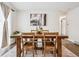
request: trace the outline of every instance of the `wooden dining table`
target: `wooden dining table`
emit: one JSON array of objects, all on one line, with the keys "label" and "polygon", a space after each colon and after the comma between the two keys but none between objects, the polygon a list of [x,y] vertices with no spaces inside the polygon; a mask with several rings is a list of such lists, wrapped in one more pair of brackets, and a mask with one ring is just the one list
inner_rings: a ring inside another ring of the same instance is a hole
[{"label": "wooden dining table", "polygon": [[[57,40],[56,39],[57,43],[57,48],[56,49],[57,53],[57,57],[62,57],[62,39],[68,38],[68,36],[64,35],[57,35],[59,36],[53,35],[49,35],[45,37],[50,38],[56,38]],[[11,35],[11,38],[15,38],[16,44],[16,55],[17,57],[21,57],[21,37],[20,39],[21,34],[14,34],[16,35]],[[37,35],[39,34],[35,35],[35,38],[44,38],[44,36],[42,35]],[[33,36],[28,36],[24,35],[23,37],[30,38]]]}]

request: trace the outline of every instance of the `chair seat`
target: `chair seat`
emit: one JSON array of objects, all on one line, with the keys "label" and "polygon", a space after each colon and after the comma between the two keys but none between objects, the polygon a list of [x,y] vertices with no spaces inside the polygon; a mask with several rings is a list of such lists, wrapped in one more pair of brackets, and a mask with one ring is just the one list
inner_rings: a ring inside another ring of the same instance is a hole
[{"label": "chair seat", "polygon": [[35,46],[30,45],[30,46],[25,45],[27,46],[23,46],[27,49],[30,50]]},{"label": "chair seat", "polygon": [[30,42],[26,42],[24,45],[25,49],[29,49],[27,50],[34,48],[33,44]]},{"label": "chair seat", "polygon": [[54,46],[54,43],[52,42],[46,42],[46,47],[49,46]]},{"label": "chair seat", "polygon": [[30,42],[25,42],[24,45],[33,45],[32,41],[28,41]]},{"label": "chair seat", "polygon": [[52,50],[54,48],[54,44],[49,42],[47,42],[45,48],[45,50],[50,50],[48,49]]},{"label": "chair seat", "polygon": [[[32,50],[32,48],[34,48],[33,44],[30,42],[25,42],[25,44],[23,46],[25,50]],[[23,47],[22,50],[23,52]]]},{"label": "chair seat", "polygon": [[27,46],[33,45],[32,42],[25,42],[24,45],[29,45]]},{"label": "chair seat", "polygon": [[51,51],[53,51],[55,45],[51,42],[46,42],[45,49],[46,52]]},{"label": "chair seat", "polygon": [[50,50],[54,48],[55,47],[47,46],[45,48],[46,50],[50,49]]}]

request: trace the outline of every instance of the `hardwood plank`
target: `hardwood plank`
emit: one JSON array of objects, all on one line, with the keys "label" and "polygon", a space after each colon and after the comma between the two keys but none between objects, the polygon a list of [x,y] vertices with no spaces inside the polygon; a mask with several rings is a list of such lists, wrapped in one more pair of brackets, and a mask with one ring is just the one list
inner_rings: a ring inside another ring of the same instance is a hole
[{"label": "hardwood plank", "polygon": [[68,40],[62,40],[62,43],[65,47],[76,55],[79,56],[79,45],[77,45],[72,42]]}]

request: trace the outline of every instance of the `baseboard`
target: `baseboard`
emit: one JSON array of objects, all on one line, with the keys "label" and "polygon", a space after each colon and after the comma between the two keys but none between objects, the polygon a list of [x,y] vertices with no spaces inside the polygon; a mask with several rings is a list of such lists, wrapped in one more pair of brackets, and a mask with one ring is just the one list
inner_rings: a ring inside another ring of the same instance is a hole
[{"label": "baseboard", "polygon": [[79,45],[79,42],[75,41],[73,41],[74,44]]},{"label": "baseboard", "polygon": [[68,40],[77,45],[79,45],[79,42],[78,41]]},{"label": "baseboard", "polygon": [[15,44],[17,43],[15,42],[13,43],[11,43],[10,46],[14,45]]}]

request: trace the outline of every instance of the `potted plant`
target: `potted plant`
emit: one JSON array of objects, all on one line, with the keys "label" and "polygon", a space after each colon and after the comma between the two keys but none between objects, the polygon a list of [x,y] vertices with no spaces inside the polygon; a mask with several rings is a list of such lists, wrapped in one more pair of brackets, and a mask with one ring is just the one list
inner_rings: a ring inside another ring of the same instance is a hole
[{"label": "potted plant", "polygon": [[38,34],[42,34],[42,29],[43,31],[42,27],[38,29],[37,32]]},{"label": "potted plant", "polygon": [[19,31],[14,31],[13,34],[19,34],[21,32]]}]

